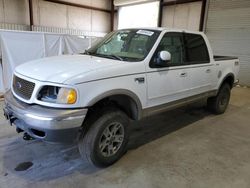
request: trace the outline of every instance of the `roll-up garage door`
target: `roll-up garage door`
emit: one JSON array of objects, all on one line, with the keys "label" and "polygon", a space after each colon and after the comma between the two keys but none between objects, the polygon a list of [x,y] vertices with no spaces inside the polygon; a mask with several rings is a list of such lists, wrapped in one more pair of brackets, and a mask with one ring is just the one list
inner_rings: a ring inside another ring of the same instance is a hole
[{"label": "roll-up garage door", "polygon": [[206,28],[206,33],[211,43],[214,53],[214,54],[223,55],[236,56],[240,57],[241,65],[239,77],[241,84],[250,86],[250,0],[210,0],[209,2],[207,19]]},{"label": "roll-up garage door", "polygon": [[159,11],[159,3],[158,1],[154,1],[154,2],[145,3],[127,6],[125,6],[119,7],[118,20],[118,29],[130,28],[147,27],[157,27]]},{"label": "roll-up garage door", "polygon": [[163,10],[162,25],[164,27],[176,28],[185,29],[196,31],[200,30],[199,29],[200,19],[202,2],[200,1],[198,2],[194,2],[181,4],[168,6],[164,6]]}]

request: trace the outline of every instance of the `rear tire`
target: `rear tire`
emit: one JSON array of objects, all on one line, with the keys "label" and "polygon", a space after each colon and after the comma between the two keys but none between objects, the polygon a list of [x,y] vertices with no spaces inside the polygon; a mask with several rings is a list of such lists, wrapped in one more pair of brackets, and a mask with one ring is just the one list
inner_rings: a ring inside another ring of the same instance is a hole
[{"label": "rear tire", "polygon": [[221,87],[217,95],[217,96],[209,98],[207,102],[208,109],[212,111],[213,113],[217,114],[221,114],[225,112],[229,103],[231,91],[231,89],[228,83],[224,83]]},{"label": "rear tire", "polygon": [[86,133],[81,136],[78,143],[78,147],[81,155],[84,161],[86,161],[91,164],[98,167],[106,167],[114,163],[121,158],[126,151],[126,148],[128,140],[128,128],[129,120],[126,114],[117,108],[110,107],[102,109],[92,115],[87,123],[92,123],[84,126],[90,126]]}]

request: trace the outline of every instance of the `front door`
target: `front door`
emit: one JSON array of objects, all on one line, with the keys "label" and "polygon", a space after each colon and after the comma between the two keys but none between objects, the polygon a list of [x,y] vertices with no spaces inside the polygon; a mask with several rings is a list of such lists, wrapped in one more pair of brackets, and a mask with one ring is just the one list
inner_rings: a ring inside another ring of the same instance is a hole
[{"label": "front door", "polygon": [[[164,35],[159,44],[151,60],[147,69],[147,80],[148,86],[147,90],[148,98],[148,107],[156,106],[159,105],[185,98],[189,90],[188,81],[189,77],[188,72],[188,67],[190,66],[183,61],[185,53],[184,55],[183,37],[182,33],[174,32],[169,32]],[[167,67],[157,67],[156,62],[159,55],[160,51],[168,51],[171,55],[171,61],[169,62]]]}]

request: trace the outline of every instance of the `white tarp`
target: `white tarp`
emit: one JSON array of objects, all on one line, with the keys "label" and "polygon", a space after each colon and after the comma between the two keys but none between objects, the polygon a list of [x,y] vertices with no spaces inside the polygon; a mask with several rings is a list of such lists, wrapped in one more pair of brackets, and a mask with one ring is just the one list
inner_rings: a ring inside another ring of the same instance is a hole
[{"label": "white tarp", "polygon": [[10,31],[0,30],[0,60],[2,55],[2,66],[0,66],[0,91],[3,92],[10,88],[11,80],[14,68],[19,65],[28,61],[40,58],[51,56],[55,56],[65,54],[73,54],[82,52],[89,47],[91,43],[91,39],[82,37],[67,35],[53,34],[49,33],[31,32]]}]

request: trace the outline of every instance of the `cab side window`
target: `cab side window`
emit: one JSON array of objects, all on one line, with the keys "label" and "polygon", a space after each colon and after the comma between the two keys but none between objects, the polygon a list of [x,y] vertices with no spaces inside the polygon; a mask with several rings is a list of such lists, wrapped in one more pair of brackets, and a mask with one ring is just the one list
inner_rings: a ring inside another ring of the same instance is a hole
[{"label": "cab side window", "polygon": [[185,53],[184,62],[188,63],[189,64],[194,64],[209,63],[209,55],[206,43],[201,35],[186,33],[184,33],[184,37]]},{"label": "cab side window", "polygon": [[184,65],[183,57],[185,56],[184,51],[183,43],[182,38],[182,33],[178,33],[170,32],[164,35],[155,52],[151,61],[151,66],[149,66],[153,68],[158,66],[156,66],[159,57],[159,53],[162,51],[168,51],[171,55],[171,60],[168,64],[168,66],[177,66]]}]

